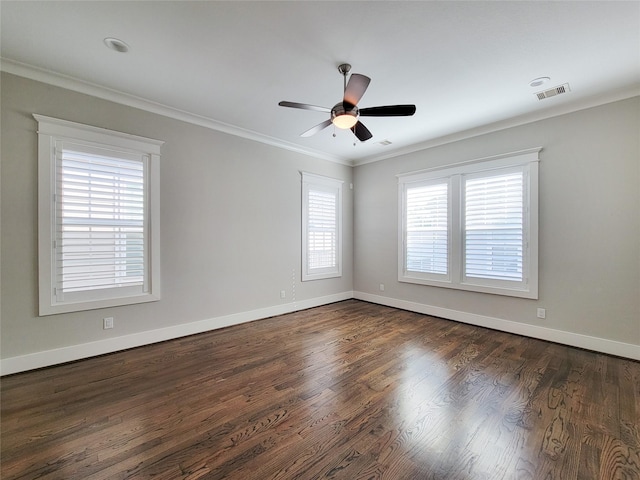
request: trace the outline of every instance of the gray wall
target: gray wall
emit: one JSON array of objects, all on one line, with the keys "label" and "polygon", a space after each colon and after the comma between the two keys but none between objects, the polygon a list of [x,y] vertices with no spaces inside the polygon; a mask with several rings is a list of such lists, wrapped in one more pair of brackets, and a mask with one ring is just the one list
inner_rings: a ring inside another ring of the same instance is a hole
[{"label": "gray wall", "polygon": [[[293,302],[293,288],[297,302],[351,291],[353,286],[352,243],[352,192],[348,187],[352,179],[352,168],[265,145],[121,105],[3,73],[1,84],[2,128],[1,227],[1,341],[2,359],[214,318],[235,313],[262,309]],[[165,141],[161,161],[161,243],[162,301],[152,303],[43,317],[37,317],[37,125],[31,114],[36,113]],[[301,245],[301,170],[345,180],[343,278],[300,283]],[[114,330],[102,330],[102,319],[112,315],[116,321]],[[280,290],[286,290],[287,298],[280,300]]]},{"label": "gray wall", "polygon": [[[1,344],[2,359],[84,344],[89,351],[94,342],[181,326],[227,315],[290,304],[294,290],[297,303],[350,292],[464,312],[640,346],[640,101],[639,97],[476,137],[353,168],[283,150],[81,94],[3,73],[1,84]],[[44,317],[37,317],[37,176],[36,125],[32,112],[166,141],[161,159],[161,232],[163,297],[160,302]],[[400,283],[397,279],[397,174],[539,146],[544,147],[540,155],[540,300],[529,300]],[[301,170],[354,182],[354,190],[344,189],[344,262],[342,278],[300,283]],[[102,330],[102,317],[114,316],[115,329]],[[536,307],[547,308],[547,320],[536,319]],[[279,298],[280,289],[288,292],[285,301]]]},{"label": "gray wall", "polygon": [[[640,339],[640,98],[630,99],[480,136],[379,162],[362,165],[355,168],[354,263],[354,291],[432,306],[638,345]],[[397,282],[398,204],[396,174],[542,146],[540,168],[539,300],[529,300],[402,283]],[[547,320],[536,319],[536,307],[547,308]],[[378,291],[381,283],[385,285],[385,292]]]}]

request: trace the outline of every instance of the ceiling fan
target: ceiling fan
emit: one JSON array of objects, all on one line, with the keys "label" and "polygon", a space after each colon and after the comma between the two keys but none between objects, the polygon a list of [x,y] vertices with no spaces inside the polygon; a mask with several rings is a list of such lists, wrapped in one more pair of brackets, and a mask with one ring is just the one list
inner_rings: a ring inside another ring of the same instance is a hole
[{"label": "ceiling fan", "polygon": [[310,137],[332,124],[340,129],[350,129],[358,139],[362,142],[372,138],[372,134],[363,123],[359,121],[359,117],[364,116],[381,117],[404,116],[412,116],[416,110],[416,105],[394,105],[363,108],[358,108],[357,104],[364,94],[371,80],[368,76],[355,73],[351,74],[347,83],[347,76],[352,66],[348,64],[342,64],[338,66],[338,71],[343,75],[344,83],[344,96],[342,101],[338,103],[332,108],[286,101],[279,102],[279,106],[330,113],[330,118],[302,133],[300,137]]}]

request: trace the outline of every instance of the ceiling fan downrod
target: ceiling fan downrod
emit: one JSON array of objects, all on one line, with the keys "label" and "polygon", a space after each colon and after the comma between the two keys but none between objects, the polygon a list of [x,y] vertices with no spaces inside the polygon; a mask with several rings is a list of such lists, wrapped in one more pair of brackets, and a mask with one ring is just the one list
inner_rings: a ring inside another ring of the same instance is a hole
[{"label": "ceiling fan downrod", "polygon": [[338,66],[338,70],[343,76],[343,91],[346,91],[347,81],[347,75],[350,71],[351,69],[351,65],[346,63],[345,63]]}]

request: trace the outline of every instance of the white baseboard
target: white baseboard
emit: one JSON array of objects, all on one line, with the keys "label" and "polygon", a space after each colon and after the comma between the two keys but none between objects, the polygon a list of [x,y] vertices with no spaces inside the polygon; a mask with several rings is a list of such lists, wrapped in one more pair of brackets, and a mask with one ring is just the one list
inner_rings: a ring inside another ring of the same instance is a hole
[{"label": "white baseboard", "polygon": [[632,359],[640,361],[640,345],[631,344],[491,317],[387,297],[361,292],[349,291],[297,302],[279,305],[148,331],[92,342],[2,359],[0,363],[0,375],[7,375],[68,362],[119,351],[200,333],[252,321],[293,312],[353,298],[374,303],[502,331]]},{"label": "white baseboard", "polygon": [[105,354],[209,331],[256,320],[306,309],[353,298],[353,292],[349,291],[336,294],[244,312],[163,328],[71,346],[3,359],[0,362],[0,375],[7,375],[68,362]]},{"label": "white baseboard", "polygon": [[626,343],[595,337],[533,325],[439,307],[402,300],[356,291],[353,298],[365,301],[456,321],[539,339],[632,359],[640,361],[640,345]]}]

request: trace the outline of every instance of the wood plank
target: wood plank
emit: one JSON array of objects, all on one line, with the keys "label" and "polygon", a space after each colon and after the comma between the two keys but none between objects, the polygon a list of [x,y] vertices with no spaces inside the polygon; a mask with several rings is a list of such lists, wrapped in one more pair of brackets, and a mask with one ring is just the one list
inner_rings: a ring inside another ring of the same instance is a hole
[{"label": "wood plank", "polygon": [[416,479],[606,479],[623,478],[640,480],[640,363],[354,300],[350,300],[189,337],[3,378],[1,386],[1,478],[89,480],[146,478],[165,479]]}]

